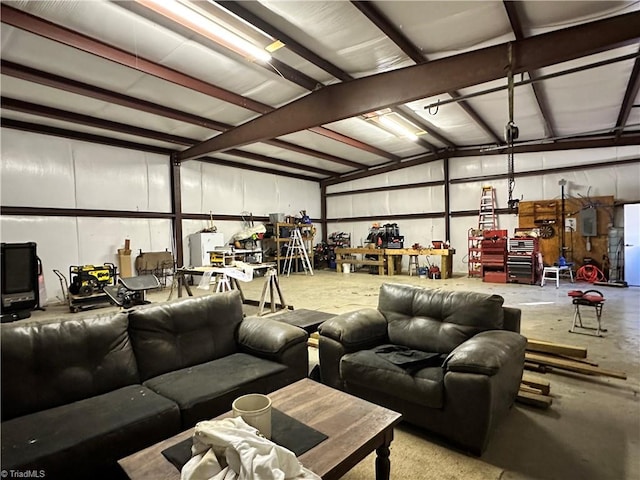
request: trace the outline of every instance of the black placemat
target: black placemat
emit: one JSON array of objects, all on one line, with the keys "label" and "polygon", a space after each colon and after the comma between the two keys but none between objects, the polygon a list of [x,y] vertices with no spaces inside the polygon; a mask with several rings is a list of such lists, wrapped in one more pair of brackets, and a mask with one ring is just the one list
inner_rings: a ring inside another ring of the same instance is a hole
[{"label": "black placemat", "polygon": [[309,333],[315,332],[320,324],[329,319],[334,317],[335,314],[318,311],[303,309],[289,311],[268,317],[268,318],[300,327],[304,329]]},{"label": "black placemat", "polygon": [[[328,438],[326,435],[306,425],[276,409],[272,409],[272,441],[277,444],[292,451],[298,457]],[[162,451],[164,457],[180,471],[191,457],[192,438],[188,438]]]}]

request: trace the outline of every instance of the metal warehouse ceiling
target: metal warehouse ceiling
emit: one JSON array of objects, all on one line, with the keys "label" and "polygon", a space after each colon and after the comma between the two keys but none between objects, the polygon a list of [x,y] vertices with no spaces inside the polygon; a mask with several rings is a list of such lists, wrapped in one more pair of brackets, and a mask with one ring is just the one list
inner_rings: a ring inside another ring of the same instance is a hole
[{"label": "metal warehouse ceiling", "polygon": [[[513,75],[513,120],[519,130],[514,152],[640,144],[640,2],[634,1],[239,1],[1,1],[2,126],[173,154],[176,161],[205,161],[332,183],[379,171],[449,157],[506,151],[504,129],[509,120],[508,74]],[[247,53],[234,43],[239,39],[250,47]]]}]

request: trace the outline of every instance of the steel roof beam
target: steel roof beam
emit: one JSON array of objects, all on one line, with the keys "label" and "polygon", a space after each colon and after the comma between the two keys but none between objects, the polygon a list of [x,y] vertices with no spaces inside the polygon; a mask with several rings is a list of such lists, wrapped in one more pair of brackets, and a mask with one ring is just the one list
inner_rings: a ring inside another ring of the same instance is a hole
[{"label": "steel roof beam", "polygon": [[288,49],[340,80],[345,81],[350,80],[352,77],[330,62],[324,59],[299,43],[292,38],[243,7],[242,2],[234,1],[223,1],[216,1],[216,3],[268,34],[284,43]]},{"label": "steel roof beam", "polygon": [[[332,63],[321,57],[281,31],[244,8],[239,2],[233,1],[222,1],[218,3],[225,8],[261,30],[284,43],[287,47],[290,50],[311,63],[342,81],[349,81],[354,79],[351,75]],[[400,106],[393,110],[402,115],[410,116],[412,121],[435,138],[450,147],[456,147],[453,143],[435,130],[434,126],[407,108],[400,112]],[[438,151],[437,147],[424,139],[419,138],[419,143],[427,149],[433,152]]]},{"label": "steel roof beam", "polygon": [[113,121],[103,119],[68,111],[2,96],[0,99],[0,107],[8,110],[15,111],[46,118],[68,122],[103,129],[154,140],[185,146],[191,146],[199,141],[190,138],[174,135]]},{"label": "steel roof beam", "polygon": [[[155,77],[261,114],[267,113],[275,110],[273,107],[237,94],[159,64],[150,61],[82,34],[73,31],[3,4],[0,11],[0,18],[3,23],[100,57]],[[351,146],[391,160],[398,160],[399,158],[390,153],[328,129],[324,127],[316,126],[309,129],[315,133],[326,136]]]},{"label": "steel roof beam", "polygon": [[[351,75],[335,65],[321,57],[281,31],[244,8],[239,2],[233,1],[222,1],[218,3],[231,12],[268,34],[284,43],[288,49],[311,63],[342,81],[348,81],[354,79]],[[418,123],[421,128],[430,133],[433,127],[415,114],[411,117],[414,123]],[[419,138],[418,143],[429,151],[436,152],[438,148],[423,138]],[[312,91],[317,88],[309,88],[300,83],[298,84]],[[397,161],[402,160],[398,157]]]},{"label": "steel roof beam", "polygon": [[[231,129],[232,125],[219,122],[140,99],[122,94],[53,74],[4,60],[1,60],[1,67],[2,74],[80,95],[148,113],[221,132]],[[273,139],[264,142],[264,143],[287,150],[322,159],[356,169],[366,168],[366,165],[322,152],[311,149],[277,139]],[[191,144],[199,143],[199,139]]]},{"label": "steel roof beam", "polygon": [[5,118],[1,119],[2,128],[8,128],[32,133],[36,133],[70,139],[123,148],[128,149],[168,155],[170,155],[176,151],[167,148],[154,146],[105,136],[76,131],[55,127]]},{"label": "steel roof beam", "polygon": [[[532,83],[531,85],[544,125],[548,137],[555,137],[555,130],[550,112],[549,104],[540,84]],[[522,26],[515,2],[511,0],[504,0],[503,3],[512,29],[517,41],[526,38]],[[528,75],[533,80],[537,77],[535,72],[529,71]]]},{"label": "steel roof beam", "polygon": [[616,126],[618,129],[616,134],[616,138],[619,138],[622,134],[627,123],[634,102],[640,89],[640,58],[636,58],[633,69],[628,82],[623,102],[617,119]]},{"label": "steel roof beam", "polygon": [[[200,140],[175,135],[171,135],[157,131],[85,115],[45,106],[7,97],[0,97],[0,107],[7,110],[16,111],[38,116],[117,132],[184,146],[190,146],[196,144]],[[236,149],[231,149],[224,153],[239,157],[317,174],[327,176],[335,175],[334,171],[309,166]]]},{"label": "steel roof beam", "polygon": [[[505,77],[510,42],[493,46],[417,65],[327,86],[295,101],[182,152],[179,157],[184,160],[271,138],[384,108],[499,79]],[[640,34],[640,12],[633,12],[531,37],[511,43],[514,53],[514,74],[559,63],[636,42]]]},{"label": "steel roof beam", "polygon": [[[373,2],[352,0],[352,4],[359,10],[402,50],[408,56],[417,64],[422,64],[429,61],[424,54],[399,30],[376,8]],[[485,133],[497,143],[502,143],[503,139],[500,138],[480,115],[465,101],[458,102],[458,104]],[[452,91],[446,92],[454,98],[460,96],[460,92]]]}]

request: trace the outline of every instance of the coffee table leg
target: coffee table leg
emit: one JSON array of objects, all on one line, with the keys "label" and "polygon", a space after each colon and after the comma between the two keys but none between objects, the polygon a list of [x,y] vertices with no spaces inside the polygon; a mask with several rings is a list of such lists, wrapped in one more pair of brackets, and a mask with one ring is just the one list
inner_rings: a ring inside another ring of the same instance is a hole
[{"label": "coffee table leg", "polygon": [[376,465],[375,463],[376,480],[389,480],[390,476],[390,444],[393,438],[393,430],[386,431],[384,442],[381,446],[376,449]]}]

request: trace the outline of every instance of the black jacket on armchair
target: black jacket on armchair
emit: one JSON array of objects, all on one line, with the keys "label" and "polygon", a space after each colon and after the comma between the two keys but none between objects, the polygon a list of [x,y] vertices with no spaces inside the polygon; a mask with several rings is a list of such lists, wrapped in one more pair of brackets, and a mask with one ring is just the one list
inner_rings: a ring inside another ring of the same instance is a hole
[{"label": "black jacket on armchair", "polygon": [[[321,377],[324,383],[402,413],[404,420],[440,434],[464,449],[479,455],[486,447],[492,430],[513,404],[519,388],[523,370],[526,339],[519,334],[520,310],[503,306],[503,297],[472,292],[450,291],[395,284],[382,284],[380,291],[378,308],[358,310],[340,315],[323,323],[320,327],[319,353]],[[408,366],[396,359],[409,356]],[[418,366],[412,362],[412,351]]]}]

